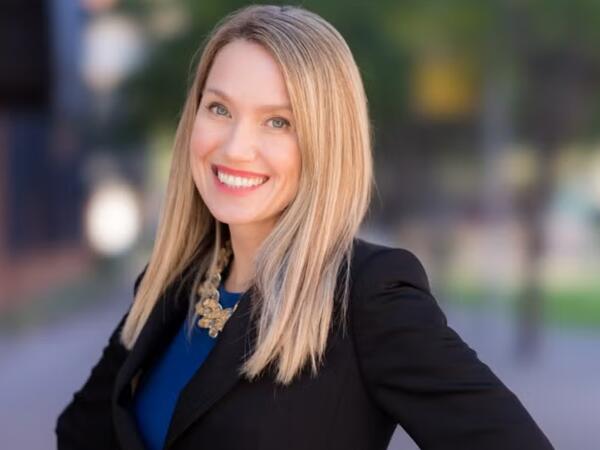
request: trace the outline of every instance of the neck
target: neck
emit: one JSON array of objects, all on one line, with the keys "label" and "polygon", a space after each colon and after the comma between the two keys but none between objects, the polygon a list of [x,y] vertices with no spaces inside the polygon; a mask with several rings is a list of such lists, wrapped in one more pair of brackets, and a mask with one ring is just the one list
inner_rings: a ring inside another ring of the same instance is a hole
[{"label": "neck", "polygon": [[227,278],[224,282],[224,288],[230,292],[242,292],[248,289],[251,281],[254,275],[255,266],[254,261],[257,253],[260,246],[273,227],[260,226],[238,225],[234,224],[229,226],[233,254],[230,268]]}]

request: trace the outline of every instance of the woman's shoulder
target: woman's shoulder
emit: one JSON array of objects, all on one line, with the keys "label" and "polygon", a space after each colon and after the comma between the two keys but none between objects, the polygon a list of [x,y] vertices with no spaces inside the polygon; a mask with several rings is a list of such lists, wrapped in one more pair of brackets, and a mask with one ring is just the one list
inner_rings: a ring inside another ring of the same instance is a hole
[{"label": "woman's shoulder", "polygon": [[360,238],[355,238],[353,244],[351,278],[359,289],[364,289],[367,285],[373,287],[380,286],[388,282],[404,282],[426,291],[430,291],[429,280],[424,266],[420,259],[410,249],[371,242]]},{"label": "woman's shoulder", "polygon": [[408,431],[420,448],[466,448],[465,442],[470,443],[467,448],[515,448],[552,449],[552,446],[517,398],[478,357],[477,353],[448,324],[445,314],[430,291],[423,265],[411,250],[379,245],[360,240],[356,244],[356,277],[351,304],[351,327],[357,358],[367,389],[377,405]]},{"label": "woman's shoulder", "polygon": [[384,323],[393,323],[395,327],[402,323],[410,327],[422,327],[443,326],[448,322],[437,300],[431,291],[427,273],[420,259],[409,249],[373,243],[362,239],[355,239],[351,275],[350,310],[359,317],[356,325],[359,329],[363,326],[370,327],[377,322],[379,329],[385,329]]}]

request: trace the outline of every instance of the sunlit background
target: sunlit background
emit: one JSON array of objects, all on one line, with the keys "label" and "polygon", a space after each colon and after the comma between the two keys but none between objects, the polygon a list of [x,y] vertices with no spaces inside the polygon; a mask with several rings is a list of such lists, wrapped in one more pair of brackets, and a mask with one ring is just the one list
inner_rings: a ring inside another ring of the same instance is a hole
[{"label": "sunlit background", "polygon": [[[451,325],[518,396],[558,450],[596,449],[600,438],[600,123],[600,3],[596,0],[417,1],[345,2],[338,0],[302,1],[302,5],[324,16],[345,35],[364,77],[374,126],[377,191],[361,237],[410,249],[423,261],[436,296]],[[4,0],[0,5],[0,439],[2,448],[35,450],[55,448],[54,427],[57,415],[86,380],[111,332],[132,301],[133,280],[147,261],[163,201],[172,141],[198,46],[218,19],[246,2],[207,0],[120,1],[114,0]],[[390,447],[395,450],[418,448],[400,428]]]}]

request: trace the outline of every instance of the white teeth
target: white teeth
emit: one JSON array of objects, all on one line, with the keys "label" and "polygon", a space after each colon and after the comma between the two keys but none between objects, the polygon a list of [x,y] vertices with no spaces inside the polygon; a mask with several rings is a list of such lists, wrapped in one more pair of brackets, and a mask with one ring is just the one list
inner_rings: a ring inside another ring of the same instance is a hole
[{"label": "white teeth", "polygon": [[259,185],[265,182],[267,178],[260,178],[256,177],[248,178],[236,176],[233,176],[219,172],[217,172],[217,176],[220,181],[225,184],[229,186],[238,188],[245,187],[250,187]]}]

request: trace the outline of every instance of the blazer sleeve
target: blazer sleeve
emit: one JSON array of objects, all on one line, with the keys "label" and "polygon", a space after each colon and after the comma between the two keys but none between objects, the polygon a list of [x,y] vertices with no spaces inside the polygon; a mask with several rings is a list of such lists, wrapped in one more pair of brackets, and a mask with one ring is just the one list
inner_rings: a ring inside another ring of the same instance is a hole
[{"label": "blazer sleeve", "polygon": [[[119,338],[120,332],[129,313],[129,309],[112,332],[97,364],[92,368],[91,373],[81,389],[74,393],[70,402],[60,414],[55,425],[55,430],[58,450],[70,450],[115,449],[119,448],[116,439],[113,427],[111,407],[111,397],[116,376],[129,351],[120,342]],[[146,267],[137,277],[134,284],[134,297],[146,269]]]},{"label": "blazer sleeve", "polygon": [[415,255],[403,248],[386,248],[369,257],[357,275],[353,290],[352,321],[359,364],[368,392],[377,405],[407,432],[421,449],[474,449],[501,450],[521,448],[531,450],[553,449],[552,445],[515,395],[494,374],[488,366],[479,360],[477,355],[448,324],[445,316],[431,292],[424,268]]}]

